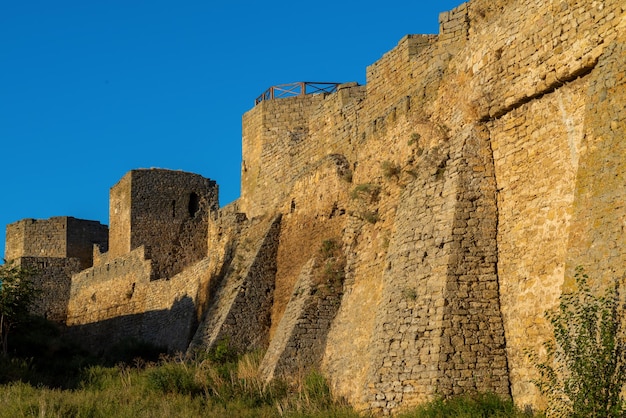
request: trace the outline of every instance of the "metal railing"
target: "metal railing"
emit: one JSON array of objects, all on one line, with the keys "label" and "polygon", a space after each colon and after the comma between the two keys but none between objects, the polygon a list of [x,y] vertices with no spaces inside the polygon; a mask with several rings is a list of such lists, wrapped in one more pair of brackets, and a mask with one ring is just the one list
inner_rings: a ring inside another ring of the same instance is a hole
[{"label": "metal railing", "polygon": [[302,96],[309,94],[330,93],[335,92],[341,83],[327,82],[297,82],[295,83],[290,83],[273,86],[268,89],[255,100],[255,105],[256,105],[263,101],[279,98]]}]

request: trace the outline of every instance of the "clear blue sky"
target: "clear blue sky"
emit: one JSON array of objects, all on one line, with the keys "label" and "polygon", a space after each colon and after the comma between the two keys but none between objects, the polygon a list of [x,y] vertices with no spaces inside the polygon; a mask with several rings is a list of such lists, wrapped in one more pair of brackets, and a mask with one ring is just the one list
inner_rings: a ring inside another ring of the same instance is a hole
[{"label": "clear blue sky", "polygon": [[156,167],[194,172],[218,181],[222,205],[238,198],[240,189],[241,116],[254,105],[254,99],[271,85],[300,81],[365,82],[365,70],[408,33],[438,33],[438,14],[462,4],[459,0],[421,1],[417,0],[361,1],[267,1],[237,0],[220,1],[154,0],[147,1],[123,0],[22,0],[0,2],[0,136],[1,152],[0,258],[4,255],[5,225],[26,218],[45,219],[54,216],[71,216],[108,223],[108,196],[110,188],[130,169]]}]

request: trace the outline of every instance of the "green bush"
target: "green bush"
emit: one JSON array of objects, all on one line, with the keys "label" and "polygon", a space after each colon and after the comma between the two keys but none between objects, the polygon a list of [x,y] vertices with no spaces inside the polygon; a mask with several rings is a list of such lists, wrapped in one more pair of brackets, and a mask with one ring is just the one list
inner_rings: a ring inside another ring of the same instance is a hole
[{"label": "green bush", "polygon": [[545,313],[553,329],[554,339],[544,343],[546,354],[544,359],[534,353],[527,354],[541,376],[533,382],[548,400],[547,415],[554,415],[576,417],[622,417],[626,412],[625,404],[621,394],[626,382],[626,344],[622,326],[623,310],[618,293],[617,282],[601,296],[594,295],[588,284],[588,277],[579,266],[575,274],[576,287],[574,291],[565,293],[561,296],[558,308]]},{"label": "green bush", "polygon": [[402,295],[405,300],[414,301],[417,299],[418,293],[417,295],[417,290],[413,287],[405,287],[402,291]]},{"label": "green bush", "polygon": [[408,146],[411,146],[415,144],[418,144],[420,139],[421,139],[421,135],[418,133],[412,133],[410,138],[408,142],[407,143]]},{"label": "green bush", "polygon": [[381,163],[381,167],[383,174],[384,177],[388,179],[392,177],[396,177],[398,180],[402,171],[400,166],[390,161],[385,161]]},{"label": "green bush", "polygon": [[320,252],[322,259],[326,260],[331,258],[337,256],[339,249],[340,251],[340,246],[336,239],[331,238],[323,241],[320,248]]},{"label": "green bush", "polygon": [[379,216],[377,211],[363,211],[359,213],[360,220],[361,219],[366,221],[369,223],[374,224],[379,221]]},{"label": "green bush", "polygon": [[381,187],[378,185],[370,183],[362,183],[355,186],[351,192],[350,197],[353,199],[359,199],[371,203],[377,201],[380,193]]},{"label": "green bush", "polygon": [[7,263],[0,266],[0,340],[1,354],[6,357],[8,356],[8,336],[18,324],[25,321],[29,316],[28,312],[31,304],[33,303],[39,293],[34,284],[33,278],[36,273],[31,270],[23,268],[17,264]]},{"label": "green bush", "polygon": [[230,342],[228,338],[223,338],[216,343],[215,346],[210,349],[207,354],[209,360],[219,365],[226,365],[229,363],[233,363],[237,361],[237,354],[234,349],[230,346]]},{"label": "green bush", "polygon": [[503,417],[519,418],[524,417],[533,417],[532,412],[525,413],[516,408],[514,404],[511,400],[505,400],[493,393],[475,393],[465,395],[457,396],[447,399],[437,399],[418,407],[411,411],[398,415],[397,418],[448,418]]},{"label": "green bush", "polygon": [[19,381],[27,382],[36,386],[43,385],[50,387],[67,388],[75,388],[80,386],[84,368],[97,363],[98,359],[91,355],[63,336],[57,325],[41,317],[30,316],[17,325],[12,336],[11,355],[9,360],[23,364],[20,374],[14,367],[11,374],[3,373],[0,364],[0,382]]}]

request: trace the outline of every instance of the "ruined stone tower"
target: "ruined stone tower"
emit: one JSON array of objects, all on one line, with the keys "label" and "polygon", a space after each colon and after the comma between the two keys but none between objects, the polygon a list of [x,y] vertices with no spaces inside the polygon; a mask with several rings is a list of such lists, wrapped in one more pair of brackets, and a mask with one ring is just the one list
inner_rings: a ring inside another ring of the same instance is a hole
[{"label": "ruined stone tower", "polygon": [[25,219],[6,226],[6,260],[15,262],[36,272],[35,285],[43,294],[34,307],[32,312],[53,321],[63,323],[66,319],[70,294],[71,276],[93,265],[93,251],[106,251],[108,246],[108,228],[98,222],[78,219],[71,217],[55,217],[45,220]]},{"label": "ruined stone tower", "polygon": [[134,249],[143,245],[152,261],[154,278],[168,278],[181,271],[186,266],[206,256],[207,250],[208,214],[218,208],[218,187],[215,182],[196,174],[162,169],[144,169],[129,171],[110,191],[110,245],[108,257],[113,258],[127,254]]}]

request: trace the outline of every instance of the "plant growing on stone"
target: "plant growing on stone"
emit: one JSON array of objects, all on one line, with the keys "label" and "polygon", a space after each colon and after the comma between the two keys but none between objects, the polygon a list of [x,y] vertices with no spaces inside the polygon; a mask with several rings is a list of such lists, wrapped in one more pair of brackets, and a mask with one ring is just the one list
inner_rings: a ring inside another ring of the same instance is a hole
[{"label": "plant growing on stone", "polygon": [[626,339],[623,333],[622,320],[624,312],[618,293],[617,282],[601,296],[593,295],[588,284],[588,277],[579,266],[575,274],[576,289],[561,296],[558,308],[545,313],[553,329],[554,339],[544,343],[546,356],[540,359],[536,353],[528,353],[531,362],[537,369],[540,377],[533,382],[548,400],[547,416],[596,417],[614,417],[623,416],[626,412],[626,405],[621,395],[626,381]]},{"label": "plant growing on stone", "polygon": [[369,223],[374,224],[379,221],[379,216],[377,211],[371,211],[367,210],[359,213],[360,220],[361,219],[366,221]]},{"label": "plant growing on stone", "polygon": [[332,239],[327,239],[322,242],[320,249],[321,256],[325,260],[335,256],[339,247],[338,243],[335,239],[331,238]]},{"label": "plant growing on stone", "polygon": [[342,258],[335,258],[327,261],[324,266],[322,272],[324,283],[329,291],[336,292],[340,292],[342,288],[345,277],[345,260]]},{"label": "plant growing on stone", "polygon": [[402,290],[402,294],[403,298],[407,300],[414,301],[417,299],[417,292],[415,288],[414,288],[407,287]]},{"label": "plant growing on stone", "polygon": [[14,264],[5,264],[0,267],[0,339],[2,343],[2,353],[6,358],[8,351],[8,336],[11,330],[20,322],[28,316],[28,310],[34,299],[37,292],[31,278],[33,273],[31,271]]},{"label": "plant growing on stone", "polygon": [[340,245],[336,239],[331,238],[323,241],[319,251],[322,259],[323,265],[320,271],[320,276],[321,282],[325,284],[328,290],[334,292],[340,292],[343,286],[343,282],[345,278],[345,267],[346,261]]},{"label": "plant growing on stone", "polygon": [[350,197],[353,199],[357,199],[366,200],[367,197],[371,203],[377,200],[380,192],[380,186],[375,184],[369,183],[364,183],[356,186],[352,191]]},{"label": "plant growing on stone", "polygon": [[399,179],[401,172],[401,167],[398,165],[390,161],[385,161],[381,163],[382,173],[383,171],[383,176],[388,179],[395,177]]},{"label": "plant growing on stone", "polygon": [[411,145],[417,144],[421,137],[422,136],[418,133],[412,133],[410,138],[408,142],[407,143],[408,146],[413,146]]}]

